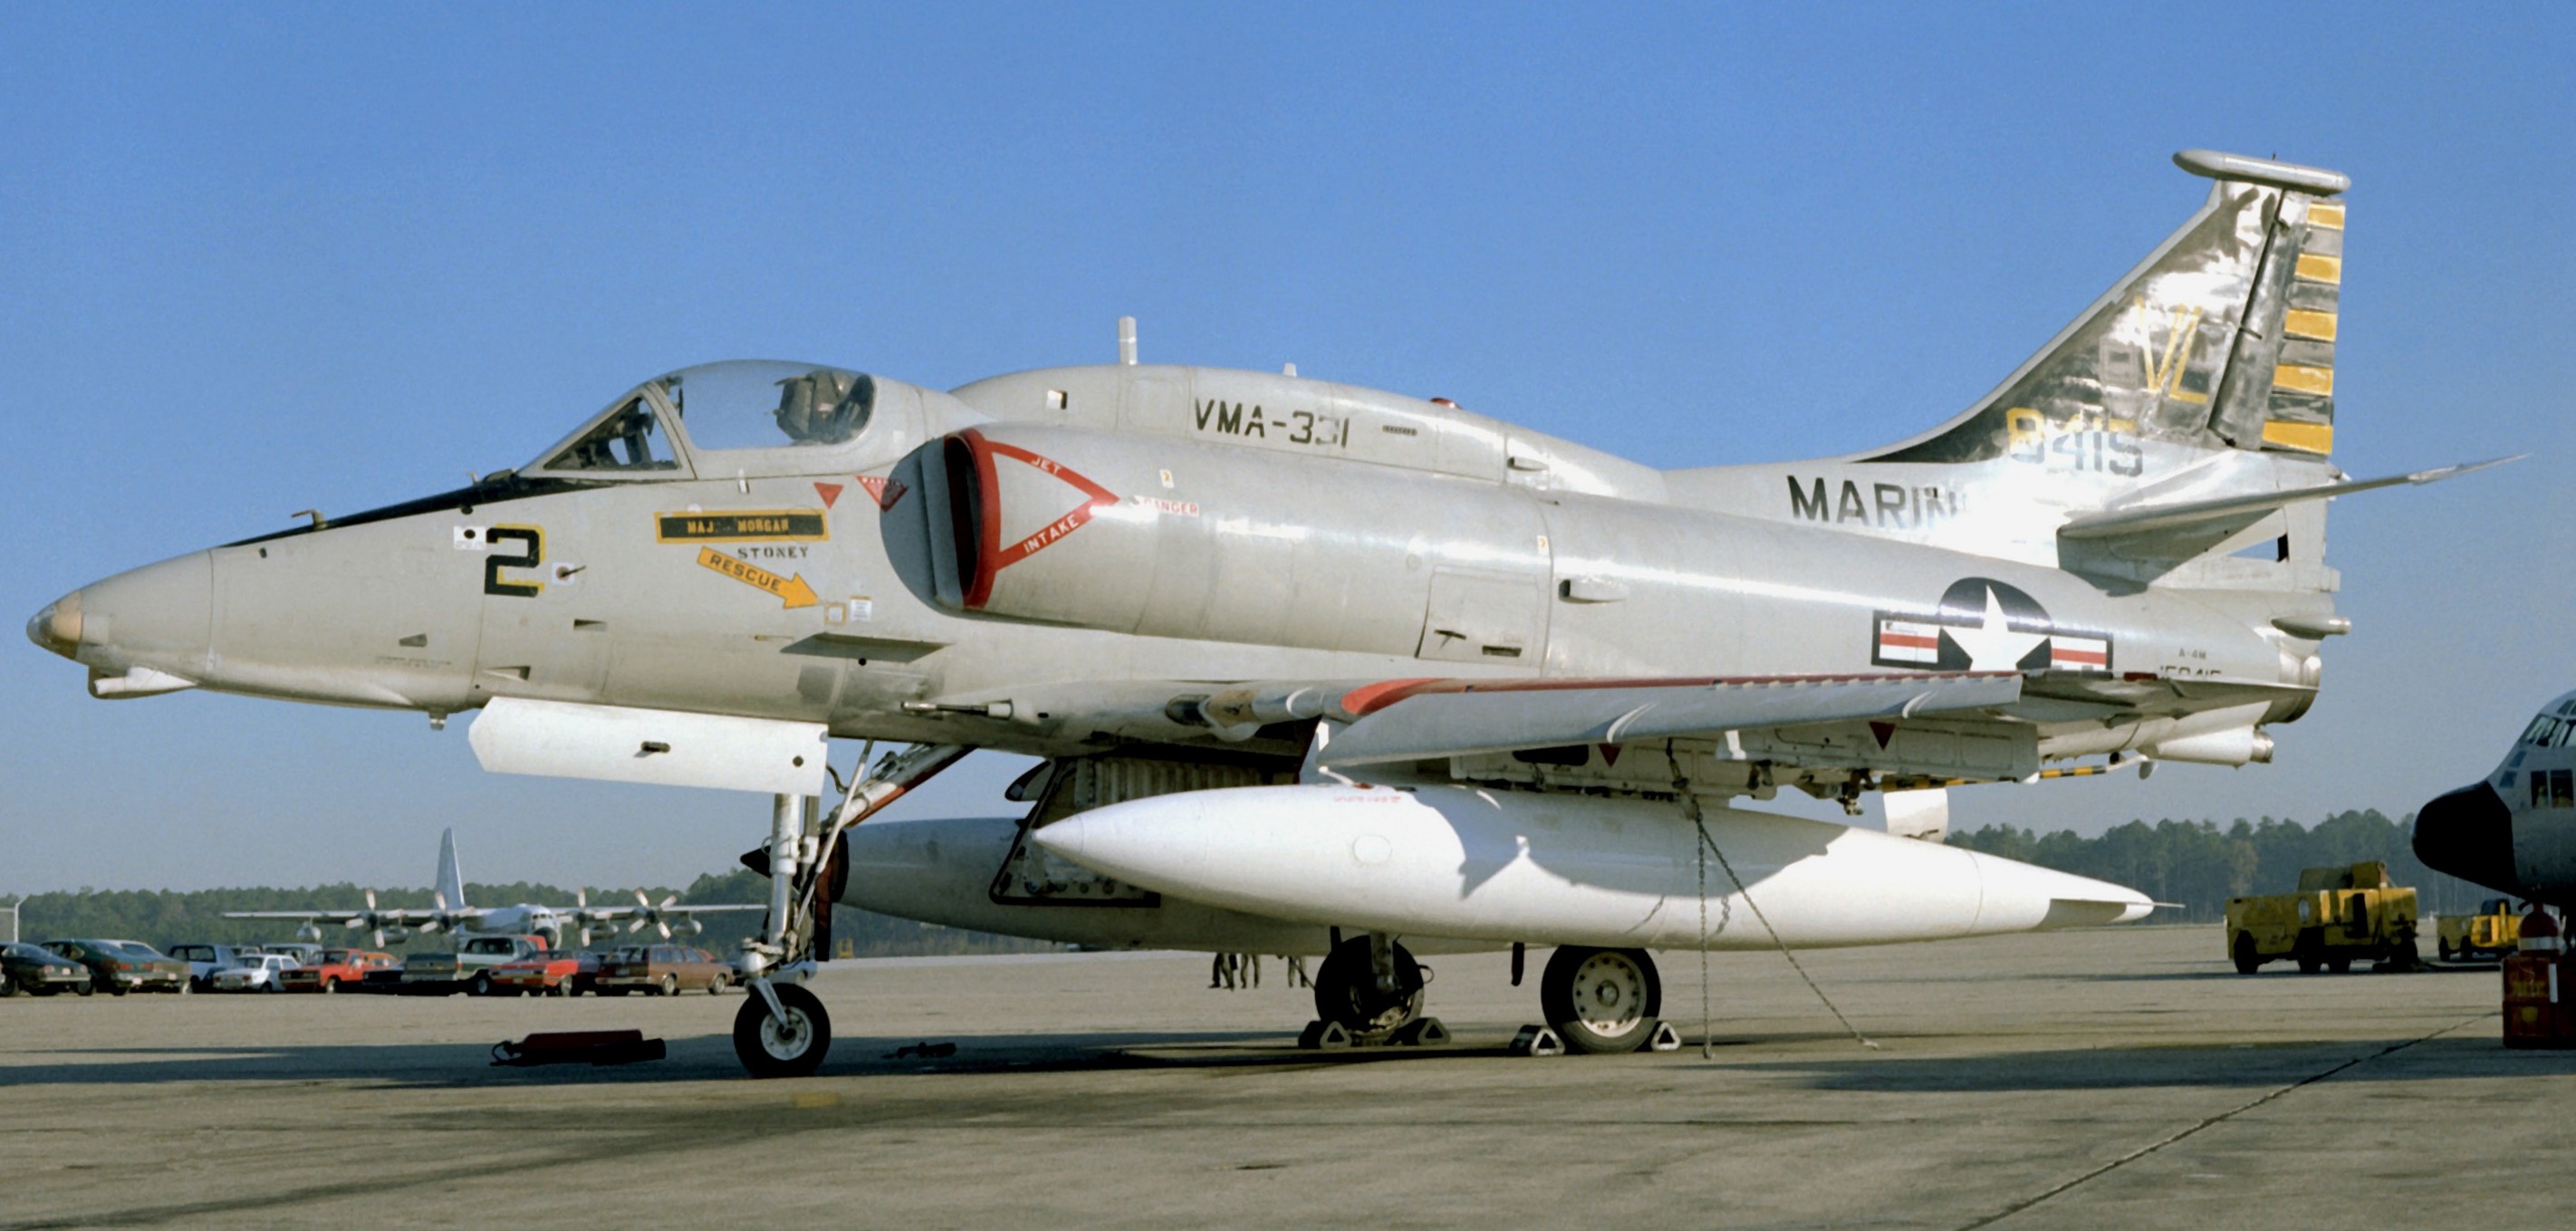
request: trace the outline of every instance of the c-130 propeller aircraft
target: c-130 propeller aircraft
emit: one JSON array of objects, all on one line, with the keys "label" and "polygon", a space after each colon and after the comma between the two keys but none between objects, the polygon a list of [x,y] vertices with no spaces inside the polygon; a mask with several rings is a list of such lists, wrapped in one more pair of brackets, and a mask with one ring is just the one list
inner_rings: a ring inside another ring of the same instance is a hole
[{"label": "c-130 propeller aircraft", "polygon": [[[1137,364],[1129,330],[1117,365],[1036,369],[939,391],[823,365],[729,362],[679,370],[628,391],[529,464],[438,495],[188,554],[89,585],[37,614],[29,635],[86,666],[100,698],[196,688],[476,717],[469,739],[485,769],[743,789],[773,796],[768,844],[747,858],[774,886],[735,1045],[756,1075],[811,1073],[829,1047],[828,1013],[797,981],[833,901],[955,926],[1086,944],[1322,954],[1318,1016],[1358,1035],[1399,1033],[1421,1020],[1421,952],[1555,945],[1539,987],[1546,1016],[1579,1051],[1636,1049],[1658,1020],[1657,951],[1876,944],[2137,920],[2153,905],[2132,889],[1889,834],[1738,807],[1788,789],[1845,804],[1887,791],[1895,830],[1938,837],[1945,789],[2172,761],[2238,765],[2270,759],[2267,725],[2299,718],[2319,688],[2321,641],[2346,629],[2323,556],[2326,498],[2469,468],[2353,482],[2329,460],[2346,176],[2273,161],[2188,150],[2175,163],[2214,182],[2203,205],[2129,274],[1965,413],[1897,445],[1813,461],[1659,470],[1430,400],[1280,374]],[[978,747],[1045,758],[1012,792],[1026,816],[857,826],[891,799]],[[911,742],[821,806],[831,738]]]}]

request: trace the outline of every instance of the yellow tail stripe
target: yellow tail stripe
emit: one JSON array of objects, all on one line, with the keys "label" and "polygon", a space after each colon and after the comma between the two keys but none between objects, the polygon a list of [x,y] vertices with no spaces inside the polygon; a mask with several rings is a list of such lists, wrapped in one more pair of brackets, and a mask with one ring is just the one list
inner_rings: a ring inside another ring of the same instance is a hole
[{"label": "yellow tail stripe", "polygon": [[2286,333],[2290,336],[2313,340],[2332,342],[2335,338],[2338,321],[2335,313],[2293,309],[2286,312],[2284,324]]},{"label": "yellow tail stripe", "polygon": [[2292,364],[2281,364],[2276,366],[2274,381],[2276,387],[2319,396],[2331,396],[2333,387],[2332,369]]},{"label": "yellow tail stripe", "polygon": [[2341,205],[2313,204],[2308,208],[2307,221],[2311,227],[2341,231],[2345,224],[2345,207]]},{"label": "yellow tail stripe", "polygon": [[2296,276],[2308,280],[2328,284],[2339,285],[2341,274],[2341,258],[2314,254],[2303,254],[2297,259]]},{"label": "yellow tail stripe", "polygon": [[2263,435],[2264,442],[2269,445],[2321,454],[2330,453],[2333,433],[2332,424],[2300,423],[2273,419],[2265,424]]}]

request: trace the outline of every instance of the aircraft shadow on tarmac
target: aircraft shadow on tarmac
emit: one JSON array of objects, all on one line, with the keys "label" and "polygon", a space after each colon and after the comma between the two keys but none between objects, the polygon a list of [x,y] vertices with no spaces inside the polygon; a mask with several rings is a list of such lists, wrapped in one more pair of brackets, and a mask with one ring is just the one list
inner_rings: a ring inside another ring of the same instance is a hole
[{"label": "aircraft shadow on tarmac", "polygon": [[[2394,1054],[2353,1066],[2352,1077],[2379,1081],[2444,1079],[2489,1074],[2576,1074],[2576,1052],[2506,1051],[2489,1023],[2430,1040],[2330,1040],[2046,1050],[1959,1055],[1939,1036],[1882,1038],[1888,1050],[1833,1059],[1738,1060],[1746,1047],[1828,1043],[1839,1036],[1807,1032],[1718,1036],[1715,1060],[1700,1060],[1695,1035],[1681,1052],[1665,1057],[1567,1058],[1540,1062],[1554,1066],[1637,1063],[1798,1077],[1814,1089],[1876,1092],[2037,1091],[2199,1086],[2269,1087],[2305,1081],[2339,1065],[2396,1047]],[[743,1080],[726,1036],[670,1038],[668,1060],[606,1067],[570,1064],[523,1068],[493,1067],[487,1044],[403,1044],[319,1047],[60,1049],[66,1060],[0,1066],[0,1088],[46,1084],[117,1086],[212,1081],[268,1082],[361,1081],[401,1090],[568,1085],[634,1085]],[[841,1038],[821,1078],[1290,1066],[1490,1060],[1507,1054],[1498,1037],[1488,1046],[1474,1036],[1443,1047],[1298,1052],[1278,1033],[1243,1031]],[[921,1042],[954,1043],[955,1053],[927,1059],[897,1054]],[[1907,1055],[1915,1047],[1942,1054]]]},{"label": "aircraft shadow on tarmac", "polygon": [[[211,1081],[269,1082],[366,1081],[393,1088],[442,1088],[542,1084],[661,1083],[744,1078],[727,1036],[668,1037],[668,1059],[625,1065],[558,1064],[523,1068],[494,1067],[489,1044],[419,1044],[22,1049],[15,1054],[36,1062],[0,1065],[0,1088],[55,1084],[119,1086]],[[1283,1057],[1319,1060],[1393,1057],[1394,1052],[1300,1053],[1277,1032],[1179,1032],[1052,1035],[845,1037],[836,1039],[822,1076],[862,1076],[1198,1066],[1280,1061]],[[932,1058],[897,1058],[900,1049],[940,1042],[956,1044],[956,1053]],[[1407,1055],[1476,1054],[1463,1049],[1407,1050]],[[50,1064],[41,1059],[51,1053],[67,1058]]]}]

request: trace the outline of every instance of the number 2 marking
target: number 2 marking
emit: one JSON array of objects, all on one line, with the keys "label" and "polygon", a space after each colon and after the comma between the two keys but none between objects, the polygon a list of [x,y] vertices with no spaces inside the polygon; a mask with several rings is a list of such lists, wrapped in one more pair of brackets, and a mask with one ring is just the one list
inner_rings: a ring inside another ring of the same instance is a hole
[{"label": "number 2 marking", "polygon": [[[505,568],[534,568],[541,563],[543,551],[542,532],[540,528],[521,526],[493,526],[485,534],[486,544],[496,551],[486,557],[483,589],[487,595],[535,597],[543,590],[543,582],[516,582],[503,579],[501,570]],[[517,540],[525,549],[517,554],[500,553],[497,549],[505,540]]]}]

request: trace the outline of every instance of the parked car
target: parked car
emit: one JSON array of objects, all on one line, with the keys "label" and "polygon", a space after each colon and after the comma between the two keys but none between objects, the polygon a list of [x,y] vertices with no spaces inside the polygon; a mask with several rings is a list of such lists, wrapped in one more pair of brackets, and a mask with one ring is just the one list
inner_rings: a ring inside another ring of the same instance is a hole
[{"label": "parked car", "polygon": [[623,995],[632,990],[667,996],[686,990],[702,989],[718,995],[737,980],[736,968],[703,949],[664,944],[623,947],[602,964],[595,983],[603,995]]},{"label": "parked car", "polygon": [[216,972],[211,982],[211,990],[230,992],[255,991],[274,993],[283,990],[283,975],[299,965],[293,958],[278,954],[265,954],[248,958],[244,964]]},{"label": "parked car", "polygon": [[576,996],[585,992],[597,993],[595,981],[604,956],[596,951],[542,953],[494,967],[489,973],[495,994]]},{"label": "parked car", "polygon": [[100,939],[67,939],[42,942],[39,947],[87,967],[93,986],[119,996],[135,990],[155,990],[188,993],[193,987],[187,964],[171,959],[139,941]]},{"label": "parked car", "polygon": [[273,954],[280,954],[294,958],[300,965],[313,965],[327,949],[321,943],[302,941],[285,942],[267,942],[257,947],[255,951]]},{"label": "parked car", "polygon": [[191,978],[197,990],[208,990],[211,986],[211,979],[218,971],[245,964],[268,950],[255,945],[207,944],[178,944],[169,951],[169,957],[188,964]]},{"label": "parked car", "polygon": [[346,949],[324,949],[313,959],[283,973],[281,981],[285,991],[337,993],[345,984],[353,988],[364,984],[374,972],[382,971],[395,978],[399,977],[401,961],[387,952]]},{"label": "parked car", "polygon": [[0,946],[0,996],[12,996],[22,991],[41,996],[67,990],[87,997],[93,990],[90,971],[83,964],[58,955],[32,944],[12,943]]},{"label": "parked car", "polygon": [[474,995],[489,995],[494,989],[490,973],[499,966],[547,952],[549,948],[543,936],[534,934],[465,936],[455,951],[412,954],[405,962],[402,975],[403,989],[412,993],[449,994],[462,990]]}]

